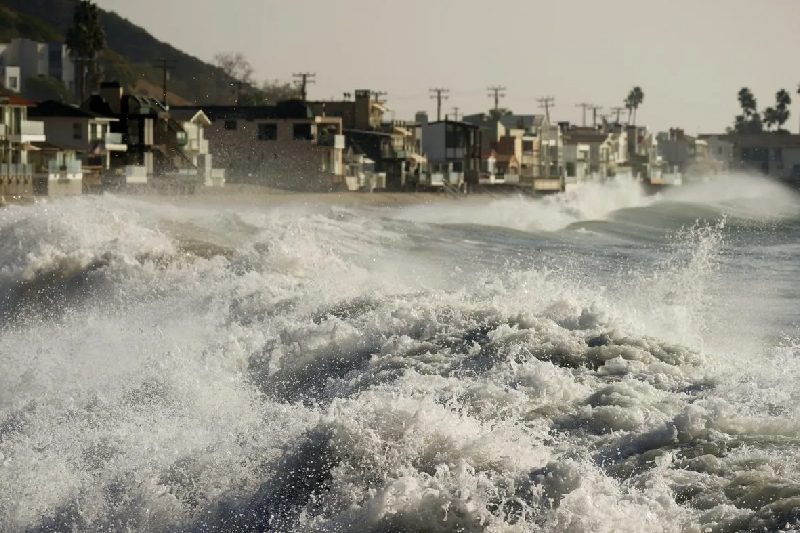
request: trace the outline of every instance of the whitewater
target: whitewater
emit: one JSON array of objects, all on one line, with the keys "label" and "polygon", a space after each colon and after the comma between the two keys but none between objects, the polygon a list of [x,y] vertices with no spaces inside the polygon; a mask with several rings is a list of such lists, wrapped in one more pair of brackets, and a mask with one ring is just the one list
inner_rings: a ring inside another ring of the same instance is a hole
[{"label": "whitewater", "polygon": [[800,530],[800,201],[794,191],[763,178],[732,176],[646,195],[636,182],[613,181],[542,199],[475,197],[387,208],[287,201],[282,204],[230,203],[223,195],[161,202],[120,195],[86,196],[0,209],[0,532],[537,532],[720,532]]}]

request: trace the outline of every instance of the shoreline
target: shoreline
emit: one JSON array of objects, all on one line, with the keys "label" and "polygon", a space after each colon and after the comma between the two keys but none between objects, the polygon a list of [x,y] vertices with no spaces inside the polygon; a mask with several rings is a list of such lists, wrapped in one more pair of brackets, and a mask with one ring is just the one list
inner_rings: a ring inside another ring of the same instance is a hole
[{"label": "shoreline", "polygon": [[[246,184],[227,184],[224,188],[207,187],[199,188],[194,194],[167,194],[152,190],[109,192],[113,196],[160,204],[179,204],[184,205],[221,203],[239,205],[305,205],[359,207],[396,207],[457,202],[489,201],[499,199],[519,196],[521,194],[510,191],[480,191],[462,195],[448,193],[440,191],[389,191],[367,192],[340,191],[318,192],[297,192],[271,188],[266,186]],[[33,197],[0,201],[0,207],[34,205],[41,202],[56,201],[70,197],[66,196],[57,198],[45,197]],[[96,196],[91,193],[78,196]]]}]

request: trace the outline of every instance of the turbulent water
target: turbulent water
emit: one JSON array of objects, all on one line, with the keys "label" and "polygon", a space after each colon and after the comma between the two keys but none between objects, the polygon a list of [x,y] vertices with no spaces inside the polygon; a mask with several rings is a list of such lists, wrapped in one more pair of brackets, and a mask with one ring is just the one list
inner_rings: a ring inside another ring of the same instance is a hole
[{"label": "turbulent water", "polygon": [[182,531],[413,532],[775,531],[800,528],[800,201],[788,188],[753,178],[729,178],[645,196],[633,182],[607,183],[544,199],[468,199],[396,208],[231,204],[222,197],[167,205],[119,196],[84,197],[0,210],[0,532]]}]

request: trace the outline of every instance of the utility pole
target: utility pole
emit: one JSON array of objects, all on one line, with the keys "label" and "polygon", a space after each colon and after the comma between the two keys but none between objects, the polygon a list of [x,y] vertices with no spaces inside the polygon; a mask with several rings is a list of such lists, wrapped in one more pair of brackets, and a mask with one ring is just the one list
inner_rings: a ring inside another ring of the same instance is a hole
[{"label": "utility pole", "polygon": [[537,100],[541,107],[545,109],[546,117],[549,124],[550,119],[549,112],[550,107],[553,106],[554,108],[554,97],[548,96],[549,97],[544,97]]},{"label": "utility pole", "polygon": [[244,84],[244,82],[240,80],[238,80],[234,82],[236,87],[235,91],[236,95],[236,99],[235,102],[236,106],[239,106],[240,104],[241,95]]},{"label": "utility pole", "polygon": [[161,69],[163,73],[163,104],[166,109],[169,108],[167,100],[167,84],[169,77],[168,72],[175,68],[176,61],[162,58],[156,59],[157,68]]},{"label": "utility pole", "polygon": [[603,107],[601,106],[596,105],[592,105],[591,104],[590,109],[592,109],[593,115],[593,127],[597,127],[597,119],[598,115],[597,113],[598,111],[603,109]]},{"label": "utility pole", "polygon": [[592,104],[583,102],[581,103],[576,104],[576,107],[581,107],[582,109],[582,126],[585,127],[586,125],[586,113],[587,109],[591,109],[592,108]]},{"label": "utility pole", "polygon": [[626,110],[628,108],[624,107],[620,107],[618,106],[616,107],[611,107],[610,110],[611,112],[616,113],[616,124],[620,124],[620,114],[621,112]]},{"label": "utility pole", "polygon": [[460,108],[456,106],[452,108],[454,120],[458,121],[460,119],[459,112]]},{"label": "utility pole", "polygon": [[449,93],[449,89],[439,88],[430,89],[430,93],[435,93],[431,95],[431,99],[437,99],[437,121],[441,121],[441,104],[443,99],[445,100],[449,99],[446,93]]},{"label": "utility pole", "polygon": [[499,108],[499,100],[501,97],[505,97],[505,93],[501,93],[501,91],[505,91],[507,87],[501,86],[493,86],[486,89],[490,92],[489,97],[494,97],[494,109],[496,112]]},{"label": "utility pole", "polygon": [[305,102],[307,101],[307,84],[315,84],[315,73],[294,73],[293,77],[297,78],[297,83],[300,85],[302,101]]},{"label": "utility pole", "polygon": [[374,99],[377,103],[382,104],[385,102],[381,101],[380,98],[382,96],[386,96],[388,93],[384,91],[372,91],[372,95]]}]

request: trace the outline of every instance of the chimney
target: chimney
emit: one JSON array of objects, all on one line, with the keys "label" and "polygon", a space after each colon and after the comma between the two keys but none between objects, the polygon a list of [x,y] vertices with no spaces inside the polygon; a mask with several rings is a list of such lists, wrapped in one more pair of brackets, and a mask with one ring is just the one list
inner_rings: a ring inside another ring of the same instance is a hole
[{"label": "chimney", "polygon": [[121,86],[118,82],[114,81],[115,82],[102,82],[100,88],[100,95],[109,105],[112,110],[115,114],[121,114],[121,103],[123,94],[123,90]]},{"label": "chimney", "polygon": [[415,121],[421,125],[427,125],[429,121],[427,112],[423,111],[421,111],[416,113],[415,117]]}]

